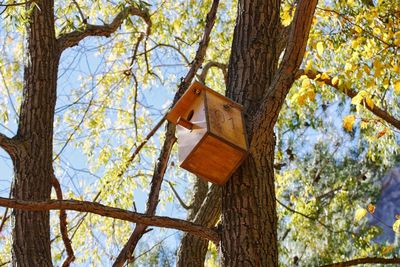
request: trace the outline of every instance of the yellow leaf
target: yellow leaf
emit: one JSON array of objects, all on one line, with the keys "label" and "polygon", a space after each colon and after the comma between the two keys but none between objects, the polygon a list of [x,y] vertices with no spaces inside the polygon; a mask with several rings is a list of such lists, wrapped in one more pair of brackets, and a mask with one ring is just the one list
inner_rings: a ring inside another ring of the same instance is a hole
[{"label": "yellow leaf", "polygon": [[308,100],[313,101],[315,100],[316,93],[315,93],[314,89],[310,88],[312,89],[308,89],[306,92],[306,93]]},{"label": "yellow leaf", "polygon": [[393,247],[392,245],[388,245],[387,247],[386,245],[382,251],[382,255],[386,255],[392,252],[393,251]]},{"label": "yellow leaf", "polygon": [[389,86],[389,79],[387,78],[386,77],[383,81],[383,85],[384,89],[387,89]]},{"label": "yellow leaf", "polygon": [[290,14],[290,9],[286,8],[284,8],[281,14],[281,17],[282,23],[284,26],[288,26],[292,20],[292,18]]},{"label": "yellow leaf", "polygon": [[356,105],[362,104],[361,103],[364,99],[364,98],[368,97],[368,93],[366,91],[362,90],[358,92],[357,95],[352,98],[351,104]]},{"label": "yellow leaf", "polygon": [[400,80],[399,80],[395,82],[394,85],[394,90],[397,95],[400,95]]},{"label": "yellow leaf", "polygon": [[305,78],[302,82],[302,88],[305,89],[310,87],[311,85],[310,79],[309,78]]},{"label": "yellow leaf", "polygon": [[351,132],[355,121],[355,116],[353,115],[349,115],[343,118],[343,128],[350,132]]},{"label": "yellow leaf", "polygon": [[370,214],[374,214],[375,210],[375,205],[372,204],[368,204],[368,208],[367,206],[368,211]]},{"label": "yellow leaf", "polygon": [[360,208],[356,210],[354,220],[357,222],[361,220],[367,213],[367,210],[363,208]]},{"label": "yellow leaf", "polygon": [[374,103],[372,99],[371,99],[368,95],[365,99],[367,106],[371,108],[372,110],[374,107]]},{"label": "yellow leaf", "polygon": [[351,63],[346,63],[345,66],[345,71],[348,72],[352,71],[352,67],[353,67]]},{"label": "yellow leaf", "polygon": [[374,28],[373,29],[373,33],[376,35],[380,35],[381,33],[381,29],[376,27]]},{"label": "yellow leaf", "polygon": [[297,101],[300,106],[303,106],[305,103],[307,99],[306,96],[307,95],[301,94],[297,97]]},{"label": "yellow leaf", "polygon": [[380,77],[382,75],[383,69],[381,68],[376,68],[374,73],[374,77]]},{"label": "yellow leaf", "polygon": [[364,121],[361,121],[360,126],[361,129],[366,129],[368,127],[368,123]]},{"label": "yellow leaf", "polygon": [[324,46],[323,42],[318,42],[316,48],[317,46],[317,52],[319,56],[322,56],[324,51]]},{"label": "yellow leaf", "polygon": [[380,59],[375,59],[373,63],[373,67],[379,69],[383,67],[381,62]]},{"label": "yellow leaf", "polygon": [[339,80],[339,79],[336,75],[332,80],[332,84],[335,86],[338,84]]},{"label": "yellow leaf", "polygon": [[365,64],[363,68],[367,75],[368,74],[369,76],[370,72],[370,68],[366,65]]},{"label": "yellow leaf", "polygon": [[305,70],[306,72],[313,69],[311,68],[313,67],[312,64],[313,64],[312,60],[308,60],[306,63]]},{"label": "yellow leaf", "polygon": [[400,220],[400,214],[398,214],[394,217],[398,220]]},{"label": "yellow leaf", "polygon": [[383,136],[387,133],[389,129],[388,128],[384,128],[383,130],[377,133],[377,138],[381,138]]},{"label": "yellow leaf", "polygon": [[400,219],[398,219],[394,222],[393,227],[393,231],[397,233],[400,233]]},{"label": "yellow leaf", "polygon": [[328,74],[325,72],[323,73],[322,74],[320,78],[322,79],[320,80],[326,80],[330,78]]},{"label": "yellow leaf", "polygon": [[315,99],[316,94],[313,88],[310,88],[305,91],[304,91],[298,95],[297,96],[297,103],[301,106],[306,105],[304,104],[308,101],[314,101]]}]

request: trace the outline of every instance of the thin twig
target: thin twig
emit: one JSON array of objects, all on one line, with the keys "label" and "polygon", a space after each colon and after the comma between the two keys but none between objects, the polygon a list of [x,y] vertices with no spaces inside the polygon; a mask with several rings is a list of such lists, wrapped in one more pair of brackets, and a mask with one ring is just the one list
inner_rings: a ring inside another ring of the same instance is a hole
[{"label": "thin twig", "polygon": [[57,160],[68,144],[72,139],[75,134],[83,123],[85,119],[87,114],[88,114],[90,108],[93,101],[94,96],[92,96],[88,104],[87,108],[86,108],[82,117],[80,121],[77,126],[73,129],[72,133],[71,133],[66,141],[63,146],[53,159],[53,161]]},{"label": "thin twig", "polygon": [[353,22],[345,15],[335,10],[330,9],[318,8],[320,7],[316,8],[322,11],[335,14],[342,18],[350,24],[351,24],[352,27],[356,27],[360,29],[364,32],[366,33],[373,38],[386,45],[389,47],[398,47],[400,46],[393,45],[388,43],[379,37],[375,35],[370,31],[357,24]]},{"label": "thin twig", "polygon": [[[128,167],[146,144],[148,141],[157,131],[162,125],[166,119],[166,114],[147,135],[145,139],[142,141],[122,167],[120,171],[117,175],[118,180],[124,175]],[[78,222],[72,235],[71,234],[71,239],[73,239],[78,230],[84,221],[88,214],[89,213],[85,213],[82,217],[79,222]],[[103,191],[104,190],[100,190],[95,196],[92,201],[94,202],[98,201],[98,200],[101,195]],[[111,182],[107,182],[108,185]]]},{"label": "thin twig", "polygon": [[167,181],[176,198],[177,198],[180,204],[184,209],[188,210],[192,208],[191,205],[186,205],[185,203],[179,195],[177,191],[175,189],[173,185],[170,181]]},{"label": "thin twig", "polygon": [[352,260],[341,262],[320,266],[321,267],[338,267],[353,266],[363,264],[400,264],[400,258],[386,258],[370,257],[366,257],[364,258],[354,259]]},{"label": "thin twig", "polygon": [[295,210],[284,204],[279,200],[277,198],[276,200],[281,206],[290,211],[293,213],[298,214],[308,219],[316,222],[324,227],[330,231],[334,233],[339,233],[343,232],[352,233],[349,231],[340,231],[332,230],[332,228],[326,224],[322,222],[316,217],[311,216]]},{"label": "thin twig", "polygon": [[[1,233],[4,226],[6,222],[10,217],[8,214],[9,207],[8,209],[8,206],[5,210],[0,226],[0,233]],[[13,185],[13,182],[11,182],[11,184],[9,194],[9,198],[11,198]]]},{"label": "thin twig", "polygon": [[61,51],[73,46],[77,45],[80,41],[89,36],[101,36],[108,37],[116,31],[122,24],[128,16],[139,16],[144,20],[147,25],[147,34],[149,35],[151,31],[151,27],[152,23],[147,9],[139,9],[133,6],[128,6],[118,13],[110,24],[99,25],[85,24],[80,28],[75,31],[61,35],[58,39],[59,45]]},{"label": "thin twig", "polygon": [[83,13],[83,12],[80,7],[76,0],[73,0],[73,2],[77,8],[80,15],[83,23],[85,24],[87,23],[87,19]]},{"label": "thin twig", "polygon": [[[64,261],[62,265],[62,267],[68,267],[75,259],[74,253],[71,242],[70,238],[68,237],[67,220],[67,215],[65,210],[60,208],[59,215],[60,230],[63,242],[67,253],[67,257]],[[63,196],[61,187],[59,182],[57,178],[53,174],[51,178],[51,182],[56,194],[58,200],[63,200]]]},{"label": "thin twig", "polygon": [[206,78],[210,69],[210,68],[215,67],[221,70],[223,74],[224,78],[225,84],[227,84],[227,65],[223,63],[212,61],[211,61],[204,65],[202,72],[199,76],[199,80],[203,83],[205,83]]}]

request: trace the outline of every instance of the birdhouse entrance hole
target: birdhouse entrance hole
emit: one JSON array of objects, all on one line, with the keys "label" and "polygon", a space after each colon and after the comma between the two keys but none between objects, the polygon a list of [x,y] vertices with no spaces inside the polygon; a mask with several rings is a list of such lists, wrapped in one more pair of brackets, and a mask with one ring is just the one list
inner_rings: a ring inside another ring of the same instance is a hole
[{"label": "birdhouse entrance hole", "polygon": [[187,119],[186,117],[187,121],[191,121],[191,119],[192,119],[194,114],[194,110],[191,110],[187,116]]}]

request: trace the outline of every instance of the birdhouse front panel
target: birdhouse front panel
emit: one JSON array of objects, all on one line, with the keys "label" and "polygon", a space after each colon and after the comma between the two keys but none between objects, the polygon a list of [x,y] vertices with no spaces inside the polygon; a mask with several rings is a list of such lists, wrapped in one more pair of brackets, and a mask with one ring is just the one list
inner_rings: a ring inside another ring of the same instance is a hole
[{"label": "birdhouse front panel", "polygon": [[240,105],[208,88],[200,83],[194,82],[190,87],[178,101],[168,114],[167,119],[171,122],[177,125],[177,132],[179,159],[181,163],[181,167],[211,182],[222,185],[227,181],[232,174],[240,165],[247,154],[248,146],[246,138],[242,109]]}]

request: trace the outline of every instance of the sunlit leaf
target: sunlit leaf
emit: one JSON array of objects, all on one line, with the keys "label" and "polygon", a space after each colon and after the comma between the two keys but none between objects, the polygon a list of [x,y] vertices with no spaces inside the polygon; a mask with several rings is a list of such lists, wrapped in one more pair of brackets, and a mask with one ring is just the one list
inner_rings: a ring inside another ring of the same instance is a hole
[{"label": "sunlit leaf", "polygon": [[387,245],[387,247],[386,245],[382,251],[382,255],[386,255],[392,252],[393,250],[393,246],[391,245]]},{"label": "sunlit leaf", "polygon": [[397,95],[400,95],[400,80],[399,80],[395,82],[394,85],[394,90]]},{"label": "sunlit leaf", "polygon": [[317,52],[319,56],[322,56],[324,51],[324,44],[322,42],[318,42],[316,48],[317,48]]},{"label": "sunlit leaf", "polygon": [[394,222],[393,227],[393,231],[397,233],[400,233],[400,219],[398,219]]},{"label": "sunlit leaf", "polygon": [[357,209],[355,213],[354,220],[357,222],[361,220],[363,218],[364,218],[367,213],[367,210],[363,208],[358,208],[360,209]]},{"label": "sunlit leaf", "polygon": [[343,118],[343,128],[350,132],[353,130],[353,126],[355,122],[355,116],[353,115],[348,115]]},{"label": "sunlit leaf", "polygon": [[368,204],[368,208],[367,206],[368,211],[370,214],[374,214],[376,206],[375,208],[375,205],[371,204]]}]

